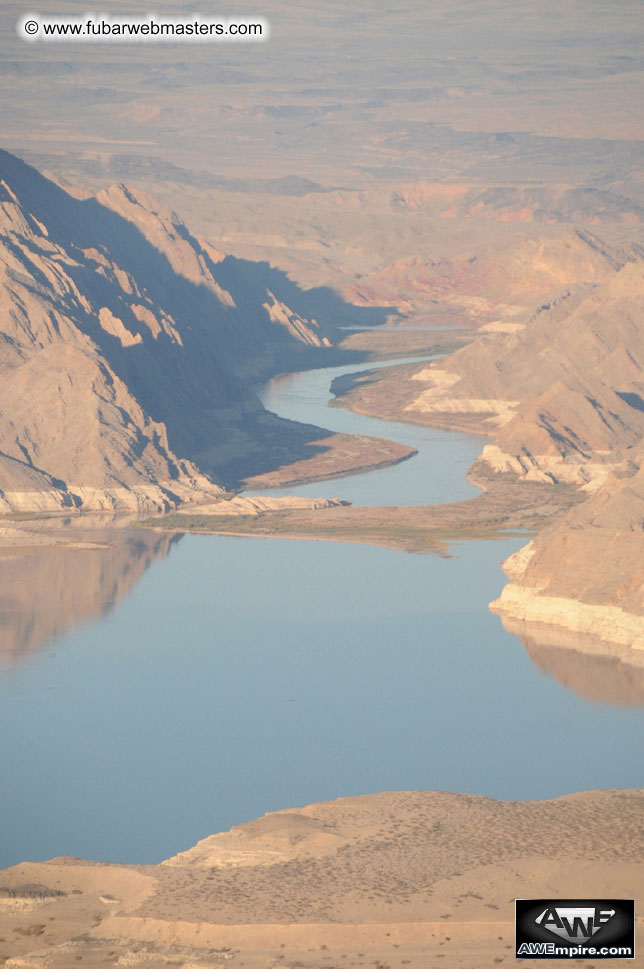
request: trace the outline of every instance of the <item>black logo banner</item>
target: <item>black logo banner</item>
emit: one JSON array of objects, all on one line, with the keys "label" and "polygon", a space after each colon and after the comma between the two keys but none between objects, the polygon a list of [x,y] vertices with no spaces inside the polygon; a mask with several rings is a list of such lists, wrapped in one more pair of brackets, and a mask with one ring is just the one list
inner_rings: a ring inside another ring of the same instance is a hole
[{"label": "black logo banner", "polygon": [[515,914],[516,947],[515,954],[517,958],[619,958],[634,959],[634,901],[621,899],[517,899]]}]

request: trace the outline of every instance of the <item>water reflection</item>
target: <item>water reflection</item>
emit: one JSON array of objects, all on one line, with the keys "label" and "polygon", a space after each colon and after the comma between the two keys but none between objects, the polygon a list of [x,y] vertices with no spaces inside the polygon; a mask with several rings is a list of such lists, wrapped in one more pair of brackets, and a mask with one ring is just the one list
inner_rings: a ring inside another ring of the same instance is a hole
[{"label": "water reflection", "polygon": [[6,549],[0,560],[0,662],[6,666],[21,662],[79,623],[96,619],[107,613],[116,603],[129,593],[153,561],[166,556],[182,536],[114,529],[108,531],[84,532],[78,546],[48,546],[24,550]]},{"label": "water reflection", "polygon": [[[319,482],[288,489],[288,494],[340,496],[360,505],[419,505],[459,500],[471,497],[475,490],[466,479],[466,471],[478,455],[481,445],[480,439],[424,426],[376,419],[342,408],[329,409],[330,385],[336,377],[409,362],[421,363],[421,358],[403,358],[396,360],[354,364],[280,376],[267,383],[259,393],[267,409],[287,418],[308,421],[341,433],[366,433],[387,438],[416,448],[418,453],[413,459],[395,466],[326,482]],[[566,688],[589,700],[624,706],[644,706],[644,655],[639,666],[632,662],[638,658],[629,650],[620,650],[592,637],[577,635],[560,627],[524,623],[503,619],[505,628],[521,640],[536,667],[552,676]],[[283,489],[273,489],[272,494],[284,493]]]},{"label": "water reflection", "polygon": [[[486,607],[503,580],[496,560],[512,552],[519,541],[461,543],[451,560],[353,544],[187,535],[165,560],[158,559],[128,596],[135,579],[163,544],[147,549],[122,547],[123,559],[85,552],[84,570],[96,569],[81,599],[86,616],[122,596],[117,607],[99,620],[65,633],[53,649],[41,650],[0,678],[0,776],[10,778],[10,796],[0,800],[0,865],[61,855],[150,864],[186,848],[210,833],[284,807],[381,790],[445,790],[474,792],[513,800],[552,797],[575,790],[640,786],[641,766],[633,754],[632,737],[642,735],[644,710],[590,703],[543,674]],[[81,567],[56,581],[86,582]]]},{"label": "water reflection", "polygon": [[639,654],[627,648],[619,648],[597,638],[543,623],[528,623],[504,617],[503,624],[506,630],[520,639],[532,661],[538,669],[557,680],[561,685],[587,700],[620,706],[644,706],[644,654]]}]

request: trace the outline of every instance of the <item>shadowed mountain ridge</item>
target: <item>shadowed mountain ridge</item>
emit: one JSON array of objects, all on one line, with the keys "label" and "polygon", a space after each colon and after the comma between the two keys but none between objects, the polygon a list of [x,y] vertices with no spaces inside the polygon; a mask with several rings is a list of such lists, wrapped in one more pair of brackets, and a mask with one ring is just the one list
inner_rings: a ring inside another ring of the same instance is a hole
[{"label": "shadowed mountain ridge", "polygon": [[74,197],[7,152],[0,152],[0,179],[2,288],[0,362],[4,380],[0,394],[0,487],[4,509],[73,506],[86,508],[167,507],[201,492],[209,498],[222,493],[215,483],[305,456],[302,446],[325,435],[319,429],[300,427],[265,413],[251,385],[276,371],[311,366],[331,343],[336,325],[350,319],[382,323],[386,310],[351,308],[330,290],[301,291],[284,273],[269,266],[231,258],[196,239],[175,215],[146,195],[118,184],[94,197]]}]

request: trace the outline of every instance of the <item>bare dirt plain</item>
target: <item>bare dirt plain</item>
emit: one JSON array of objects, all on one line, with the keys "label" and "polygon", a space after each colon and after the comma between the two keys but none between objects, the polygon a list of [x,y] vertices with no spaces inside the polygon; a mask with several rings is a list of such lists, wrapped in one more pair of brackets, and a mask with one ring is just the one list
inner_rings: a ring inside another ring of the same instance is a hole
[{"label": "bare dirt plain", "polygon": [[207,969],[227,963],[252,969],[334,969],[345,967],[476,969],[513,963],[514,901],[515,897],[570,897],[582,883],[589,897],[639,897],[643,889],[642,791],[593,791],[542,802],[503,802],[472,795],[431,792],[398,792],[347,798],[274,813],[208,838],[157,867],[101,865],[67,857],[44,863],[24,863],[0,873],[0,952],[8,969],[68,969],[72,966]]}]

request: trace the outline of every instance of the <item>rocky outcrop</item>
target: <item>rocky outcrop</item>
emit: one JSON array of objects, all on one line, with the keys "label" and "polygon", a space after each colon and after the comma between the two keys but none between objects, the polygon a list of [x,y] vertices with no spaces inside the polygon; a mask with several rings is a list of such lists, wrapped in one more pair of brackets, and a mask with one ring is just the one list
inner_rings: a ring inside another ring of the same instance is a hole
[{"label": "rocky outcrop", "polygon": [[529,623],[554,624],[601,641],[644,651],[644,446],[629,450],[629,457],[623,460],[617,473],[610,474],[603,485],[584,502],[571,510],[561,520],[545,529],[526,547],[506,561],[504,568],[512,581],[491,605],[492,609],[511,619]]},{"label": "rocky outcrop", "polygon": [[593,604],[570,598],[544,595],[531,588],[510,582],[504,589],[500,598],[489,604],[492,610],[527,623],[539,623],[562,626],[576,633],[586,634],[610,642],[644,651],[644,616],[630,613],[617,606]]},{"label": "rocky outcrop", "polygon": [[[566,482],[577,486],[591,496],[542,532],[529,546],[505,564],[512,581],[491,607],[513,621],[560,626],[577,634],[635,649],[644,649],[644,331],[641,314],[644,303],[644,260],[637,249],[612,249],[585,233],[577,233],[578,242],[587,249],[586,269],[582,260],[579,283],[558,299],[539,307],[524,327],[487,333],[443,361],[423,368],[409,379],[422,389],[406,406],[408,416],[463,428],[469,419],[472,428],[493,438],[478,459],[482,473],[510,473],[521,481]],[[590,283],[588,265],[605,267]]]},{"label": "rocky outcrop", "polygon": [[[626,651],[625,662],[644,644],[644,331],[644,258],[637,246],[610,247],[588,232],[576,231],[542,246],[527,243],[514,259],[515,268],[530,250],[532,279],[545,270],[568,281],[559,294],[543,302],[522,322],[497,321],[481,328],[480,335],[461,350],[418,368],[407,366],[351,389],[350,405],[359,411],[483,434],[490,439],[472,471],[472,479],[483,486],[495,478],[575,487],[583,500],[505,564],[512,581],[491,607],[513,623],[564,629],[579,638],[592,637],[594,642],[620,644]],[[553,259],[557,252],[560,258],[559,271]]]},{"label": "rocky outcrop", "polygon": [[[411,378],[419,384],[419,394],[405,407],[409,417],[422,416],[424,422],[449,424],[455,414],[471,420],[472,428],[492,436],[492,443],[484,449],[481,458],[494,472],[509,472],[527,480],[554,480],[570,482],[593,491],[623,459],[623,449],[637,445],[644,433],[644,329],[639,323],[644,290],[644,260],[633,250],[629,261],[621,263],[617,253],[607,251],[603,257],[609,277],[599,284],[580,284],[567,295],[538,309],[526,327],[510,332],[489,332],[441,363],[426,367]],[[594,242],[592,253],[600,246]]]},{"label": "rocky outcrop", "polygon": [[[143,193],[119,184],[94,196],[69,194],[8,153],[0,154],[0,512],[61,509],[166,510],[188,500],[213,500],[224,494],[218,477],[244,453],[263,453],[269,432],[275,436],[278,420],[266,415],[249,385],[261,375],[285,367],[309,348],[329,345],[323,326],[303,311],[304,296],[265,265],[234,261],[194,238],[178,218]],[[299,297],[299,308],[288,307],[284,290]]]}]

